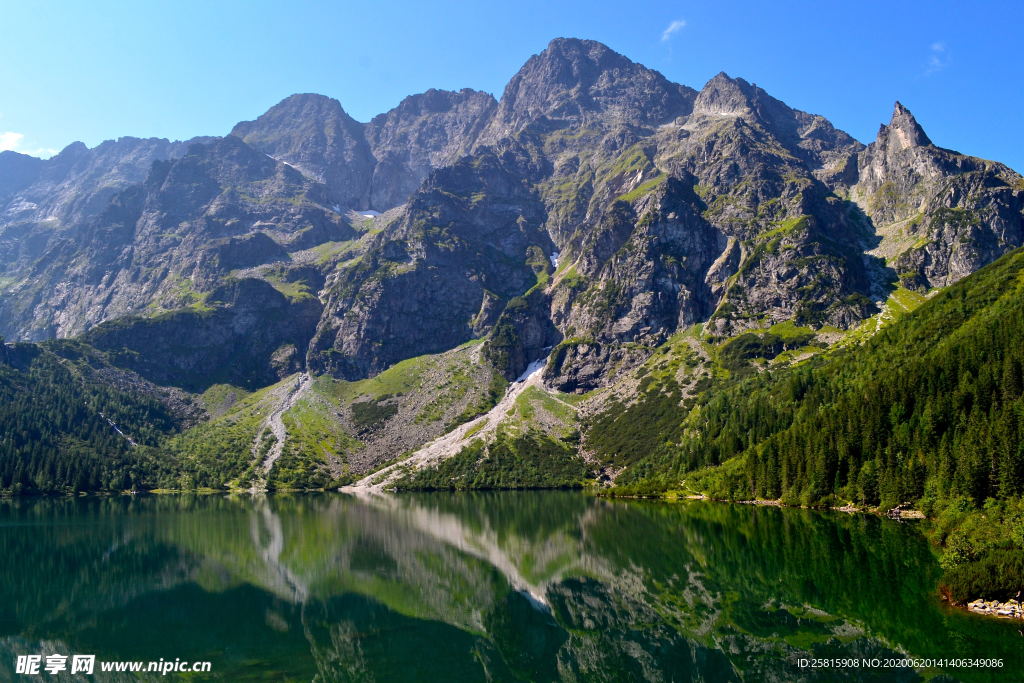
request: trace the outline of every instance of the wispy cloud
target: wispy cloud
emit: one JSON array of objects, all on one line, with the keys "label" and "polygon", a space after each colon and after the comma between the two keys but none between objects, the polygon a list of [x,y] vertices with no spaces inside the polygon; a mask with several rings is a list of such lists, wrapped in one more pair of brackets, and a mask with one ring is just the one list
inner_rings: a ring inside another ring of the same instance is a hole
[{"label": "wispy cloud", "polygon": [[950,62],[950,55],[948,54],[945,42],[937,42],[932,44],[930,50],[927,61],[927,68],[924,75],[930,75],[938,72],[945,68]]},{"label": "wispy cloud", "polygon": [[676,33],[686,26],[686,22],[683,20],[676,20],[671,22],[669,26],[664,31],[662,37],[662,41],[667,41]]},{"label": "wispy cloud", "polygon": [[5,151],[15,151],[24,154],[45,158],[49,158],[58,152],[58,150],[41,147],[37,149],[27,149],[23,147],[22,142],[24,138],[23,134],[8,131],[0,134],[0,152]]},{"label": "wispy cloud", "polygon": [[57,154],[59,150],[51,148],[45,148],[41,147],[33,150],[20,150],[21,153],[42,158],[47,159]]},{"label": "wispy cloud", "polygon": [[22,134],[11,132],[0,133],[0,151],[11,151],[16,149],[24,136]]}]

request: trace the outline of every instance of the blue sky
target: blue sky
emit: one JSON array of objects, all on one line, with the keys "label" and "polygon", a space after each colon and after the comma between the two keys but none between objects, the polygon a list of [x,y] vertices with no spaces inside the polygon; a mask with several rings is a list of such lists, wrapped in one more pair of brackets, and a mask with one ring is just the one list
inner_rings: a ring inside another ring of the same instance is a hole
[{"label": "blue sky", "polygon": [[1024,173],[1024,81],[1020,74],[1020,31],[1024,23],[1024,2],[892,2],[646,2],[598,1],[440,2],[230,2],[179,0],[172,2],[34,2],[4,0],[0,2],[0,147],[45,156],[78,139],[92,147],[105,139],[127,135],[181,139],[204,134],[225,135],[237,121],[254,118],[279,100],[295,92],[317,92],[337,98],[353,117],[364,122],[396,105],[404,96],[429,89],[471,87],[500,95],[505,84],[521,65],[556,36],[595,39],[674,80],[698,89],[719,71],[751,80],[794,107],[822,115],[863,142],[870,142],[898,99],[911,109],[936,144],[1005,163]]}]

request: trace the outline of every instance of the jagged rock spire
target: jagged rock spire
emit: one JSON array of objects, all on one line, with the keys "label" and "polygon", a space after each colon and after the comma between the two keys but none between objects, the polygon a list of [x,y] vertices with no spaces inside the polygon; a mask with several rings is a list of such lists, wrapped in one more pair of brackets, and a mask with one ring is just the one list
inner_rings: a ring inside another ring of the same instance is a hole
[{"label": "jagged rock spire", "polygon": [[887,144],[891,152],[921,146],[929,146],[933,144],[911,112],[897,100],[889,126],[882,125],[879,130],[877,141],[881,144]]}]

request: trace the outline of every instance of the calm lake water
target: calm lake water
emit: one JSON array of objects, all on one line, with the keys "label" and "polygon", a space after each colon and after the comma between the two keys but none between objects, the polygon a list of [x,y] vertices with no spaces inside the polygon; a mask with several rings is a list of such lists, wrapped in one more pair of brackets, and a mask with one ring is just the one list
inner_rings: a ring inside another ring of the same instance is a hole
[{"label": "calm lake water", "polygon": [[[940,570],[930,547],[915,526],[873,517],[693,501],[683,503],[611,502],[564,491],[355,497],[340,494],[252,497],[163,496],[0,500],[0,681],[33,679],[14,674],[17,655],[94,654],[101,661],[210,660],[212,672],[191,680],[264,681],[815,681],[1022,680],[1024,641],[1017,623],[993,620],[946,607],[934,597]],[[901,659],[905,657],[1002,657],[1002,669],[801,669],[801,658]],[[103,674],[98,663],[92,680],[173,680],[175,676]],[[90,680],[67,672],[35,680]]]}]

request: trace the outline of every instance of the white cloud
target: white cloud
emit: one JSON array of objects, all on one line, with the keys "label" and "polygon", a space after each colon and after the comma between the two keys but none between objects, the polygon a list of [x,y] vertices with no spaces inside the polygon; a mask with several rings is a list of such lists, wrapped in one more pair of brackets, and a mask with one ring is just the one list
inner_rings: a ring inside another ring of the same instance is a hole
[{"label": "white cloud", "polygon": [[946,52],[946,44],[940,41],[932,44],[930,53],[927,59],[927,68],[924,75],[929,75],[939,72],[950,63],[951,57]]},{"label": "white cloud", "polygon": [[59,150],[48,148],[39,148],[34,150],[19,150],[21,153],[46,159],[47,158],[51,157],[59,152]]},{"label": "white cloud", "polygon": [[43,158],[48,158],[58,153],[58,150],[48,148],[26,149],[22,146],[23,134],[12,132],[4,132],[0,134],[0,152],[5,151],[15,151],[20,153]]},{"label": "white cloud", "polygon": [[671,22],[669,26],[664,31],[662,37],[662,41],[667,41],[674,34],[681,30],[687,23],[683,20],[676,20]]},{"label": "white cloud", "polygon": [[0,133],[0,151],[8,151],[15,150],[19,145],[24,136],[22,134],[11,132]]}]

